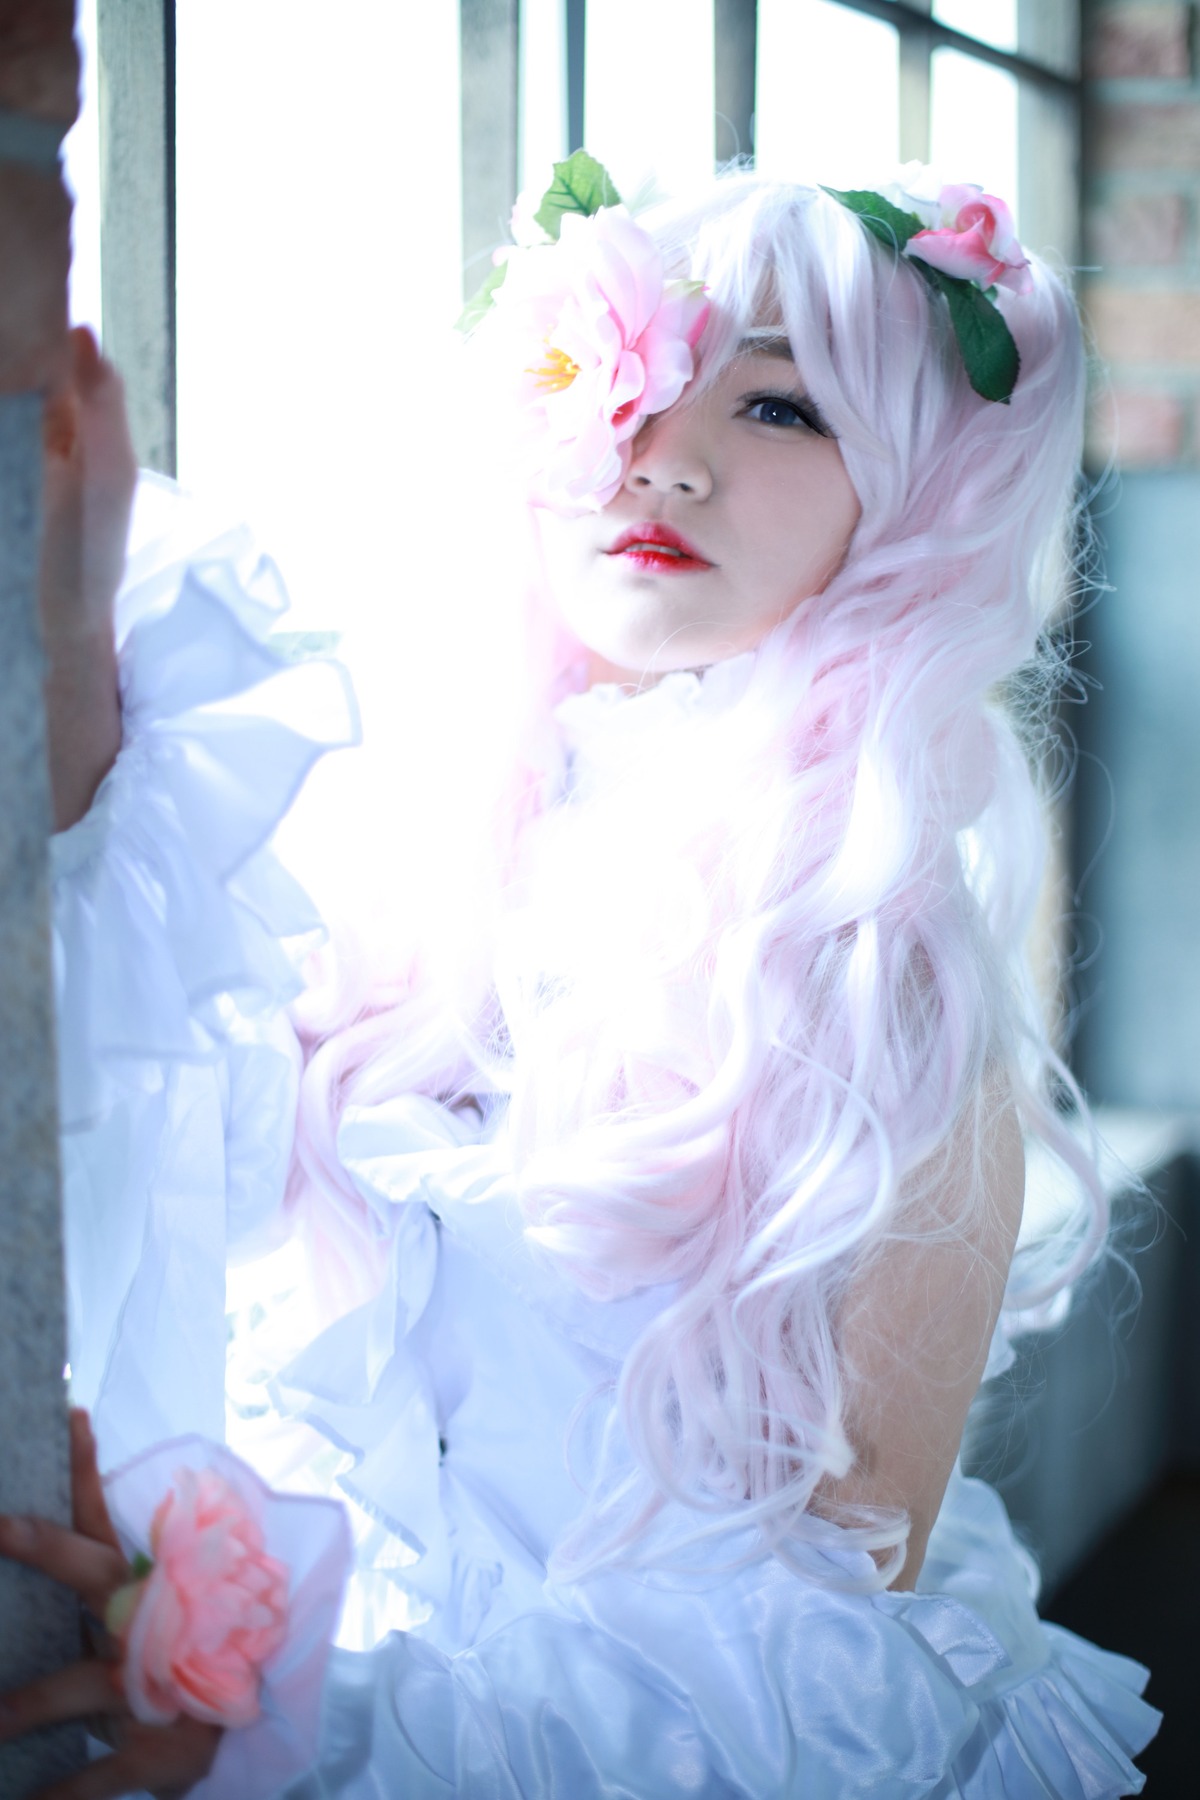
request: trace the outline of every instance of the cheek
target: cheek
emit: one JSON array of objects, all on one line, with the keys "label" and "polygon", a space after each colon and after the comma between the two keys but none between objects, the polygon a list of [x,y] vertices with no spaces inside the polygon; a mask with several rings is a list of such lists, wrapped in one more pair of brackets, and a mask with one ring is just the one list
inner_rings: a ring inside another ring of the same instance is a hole
[{"label": "cheek", "polygon": [[563,601],[577,585],[586,560],[587,543],[582,528],[582,521],[565,519],[551,512],[538,509],[534,515],[536,540],[539,547],[541,565],[552,600],[561,611]]},{"label": "cheek", "polygon": [[822,511],[827,553],[827,578],[839,567],[844,559],[861,517],[862,510],[858,495],[839,457],[837,465],[828,472],[827,481],[822,498]]},{"label": "cheek", "polygon": [[839,457],[835,465],[826,460],[805,471],[800,481],[772,483],[768,509],[766,485],[761,491],[762,543],[771,545],[770,561],[776,580],[798,600],[820,590],[840,567],[861,515],[861,505]]}]

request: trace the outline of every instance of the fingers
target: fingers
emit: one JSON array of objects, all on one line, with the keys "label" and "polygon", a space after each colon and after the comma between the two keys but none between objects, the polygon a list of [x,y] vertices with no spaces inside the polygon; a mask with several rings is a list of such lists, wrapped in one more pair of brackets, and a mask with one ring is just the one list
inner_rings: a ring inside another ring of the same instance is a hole
[{"label": "fingers", "polygon": [[152,1790],[157,1796],[184,1795],[210,1770],[221,1736],[218,1728],[185,1718],[166,1728],[146,1727],[127,1721],[120,1748],[112,1755],[92,1763],[75,1774],[39,1792],[35,1800],[114,1800],[118,1796]]},{"label": "fingers", "polygon": [[105,1544],[120,1554],[120,1544],[109,1515],[102,1481],[98,1467],[95,1442],[87,1413],[82,1409],[73,1409],[70,1415],[70,1442],[73,1524],[77,1533]]},{"label": "fingers", "polygon": [[43,415],[43,444],[47,454],[62,461],[69,460],[76,446],[79,434],[81,397],[93,390],[103,364],[95,337],[88,327],[76,327],[68,333],[68,353],[61,381],[47,398]]},{"label": "fingers", "polygon": [[79,416],[79,401],[74,387],[63,387],[48,397],[43,410],[43,447],[46,455],[62,462],[69,462],[78,440]]},{"label": "fingers", "polygon": [[38,1792],[34,1800],[114,1800],[118,1796],[142,1793],[149,1778],[140,1768],[129,1752],[121,1751],[92,1762],[73,1775]]},{"label": "fingers", "polygon": [[69,334],[66,366],[61,382],[47,398],[43,413],[43,444],[47,454],[61,461],[69,461],[79,440],[84,407],[107,402],[114,409],[123,405],[123,383],[115,366],[104,358],[89,326],[72,327]]},{"label": "fingers", "polygon": [[94,385],[104,365],[96,338],[91,328],[85,325],[72,328],[69,333],[72,373],[76,385],[84,390]]},{"label": "fingers", "polygon": [[0,1699],[0,1742],[11,1740],[28,1732],[90,1714],[107,1713],[124,1710],[124,1702],[116,1684],[116,1671],[113,1664],[86,1659],[33,1681]]},{"label": "fingers", "polygon": [[109,1543],[100,1542],[43,1519],[0,1515],[0,1555],[35,1569],[76,1592],[90,1610],[102,1619],[112,1592],[128,1579],[128,1567],[121,1551]]}]

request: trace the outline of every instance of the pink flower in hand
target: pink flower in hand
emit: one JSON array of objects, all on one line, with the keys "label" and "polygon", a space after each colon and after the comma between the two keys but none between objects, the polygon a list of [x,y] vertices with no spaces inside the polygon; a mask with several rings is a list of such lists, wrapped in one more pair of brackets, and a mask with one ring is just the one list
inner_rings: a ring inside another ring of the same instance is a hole
[{"label": "pink flower in hand", "polygon": [[644,417],[673,405],[694,373],[694,349],[709,314],[701,283],[687,281],[664,282],[661,256],[652,238],[619,206],[592,215],[566,214],[557,244],[511,254],[489,327],[494,356],[512,390],[534,500],[565,511],[602,507],[620,490],[630,462],[630,442]]},{"label": "pink flower in hand", "polygon": [[168,1724],[182,1713],[226,1727],[241,1727],[258,1719],[261,1668],[286,1640],[289,1578],[287,1567],[266,1554],[261,1526],[244,1499],[219,1473],[183,1468],[176,1473],[175,1486],[155,1512],[150,1534],[155,1565],[144,1581],[121,1591],[108,1621],[123,1643],[125,1692],[134,1715],[147,1722]]},{"label": "pink flower in hand", "polygon": [[906,252],[948,275],[975,281],[985,288],[998,284],[1019,293],[1028,293],[1032,284],[1027,259],[1015,235],[1011,214],[1005,202],[971,184],[944,186],[939,197],[943,227],[916,232],[908,241]]}]

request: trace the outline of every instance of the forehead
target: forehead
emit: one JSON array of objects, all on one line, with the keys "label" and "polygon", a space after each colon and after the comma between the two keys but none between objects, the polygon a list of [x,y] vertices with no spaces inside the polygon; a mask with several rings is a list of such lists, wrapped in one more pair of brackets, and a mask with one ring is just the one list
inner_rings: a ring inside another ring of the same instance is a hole
[{"label": "forehead", "polygon": [[740,330],[719,330],[715,335],[716,341],[708,345],[701,341],[698,371],[685,394],[685,399],[696,401],[706,392],[718,386],[723,390],[733,383],[744,382],[749,374],[748,363],[757,364],[757,372],[752,378],[761,381],[780,381],[792,385],[802,380],[791,342],[780,321],[772,320],[771,324],[742,326]]},{"label": "forehead", "polygon": [[799,369],[789,339],[778,331],[764,332],[750,331],[734,343],[722,367],[712,372],[717,380],[727,374],[734,375],[750,359],[766,359],[779,365],[778,373],[781,378],[794,376]]},{"label": "forehead", "polygon": [[751,332],[733,341],[719,359],[702,360],[697,376],[685,391],[680,403],[686,404],[699,402],[706,393],[724,394],[750,383],[793,386],[800,383],[801,378],[789,340],[776,332],[758,334]]},{"label": "forehead", "polygon": [[756,354],[768,356],[794,363],[795,359],[790,341],[787,336],[776,328],[764,328],[760,330],[752,329],[743,335],[736,346],[734,355]]}]

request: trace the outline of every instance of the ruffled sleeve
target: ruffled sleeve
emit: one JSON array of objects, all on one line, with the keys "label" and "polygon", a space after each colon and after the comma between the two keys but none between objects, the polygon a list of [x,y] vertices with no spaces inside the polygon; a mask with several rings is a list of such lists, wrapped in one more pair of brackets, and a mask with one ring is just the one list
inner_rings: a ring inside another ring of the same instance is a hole
[{"label": "ruffled sleeve", "polygon": [[335,663],[290,659],[270,637],[287,603],[278,574],[245,530],[212,522],[170,482],[143,476],[137,497],[127,578],[116,607],[125,742],[86,817],[51,843],[72,1395],[91,1409],[105,1463],[123,1462],[153,1442],[193,1431],[218,1440],[224,1435],[225,1268],[238,1239],[262,1241],[281,1200],[294,1126],[299,1057],[282,1005],[299,990],[298,955],[320,929],[316,911],[270,851],[270,837],[320,755],[357,738],[357,720],[346,676]]},{"label": "ruffled sleeve", "polygon": [[277,572],[244,529],[211,533],[172,484],[143,476],[133,528],[146,539],[131,557],[129,577],[117,603],[124,745],[87,816],[52,842],[61,1052],[61,1118],[68,1131],[102,1115],[120,1090],[158,1086],[164,1060],[213,1061],[227,1035],[221,1011],[231,997],[243,1013],[259,1014],[294,996],[301,983],[283,941],[302,939],[320,926],[309,900],[272,855],[267,844],[315,761],[329,749],[356,741],[357,721],[345,672],[334,662],[288,662],[268,638],[287,603]]}]

